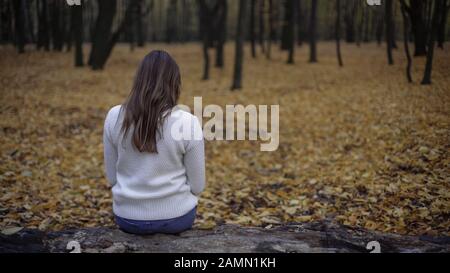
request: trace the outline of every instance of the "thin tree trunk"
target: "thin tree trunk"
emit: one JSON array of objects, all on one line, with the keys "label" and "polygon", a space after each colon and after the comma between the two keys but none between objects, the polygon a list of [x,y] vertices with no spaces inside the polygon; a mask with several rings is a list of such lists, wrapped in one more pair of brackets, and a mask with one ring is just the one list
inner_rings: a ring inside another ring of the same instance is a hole
[{"label": "thin tree trunk", "polygon": [[312,63],[316,63],[317,61],[317,44],[316,46],[317,32],[316,28],[317,20],[317,0],[311,0],[311,5],[310,26],[309,32],[310,44],[310,55],[309,62]]},{"label": "thin tree trunk", "polygon": [[424,14],[427,6],[425,1],[421,0],[410,0],[410,6],[406,10],[408,13],[411,21],[411,25],[414,38],[414,43],[415,47],[414,52],[414,56],[426,56],[427,52],[426,45],[427,47],[427,30],[426,19],[424,18]]},{"label": "thin tree trunk", "polygon": [[291,13],[293,12],[290,8],[290,0],[284,0],[283,4],[284,8],[284,15],[282,20],[281,41],[281,50],[289,50],[289,34],[290,36],[289,27],[289,19],[290,21]]},{"label": "thin tree trunk", "polygon": [[294,59],[295,49],[295,26],[296,20],[295,22],[296,16],[296,4],[297,0],[288,0],[289,2],[289,7],[291,11],[288,23],[289,47],[288,61],[286,62],[289,64],[293,64],[295,63]]},{"label": "thin tree trunk", "polygon": [[438,43],[439,48],[444,49],[444,44],[446,36],[446,28],[448,16],[448,12],[450,8],[450,7],[447,3],[450,1],[446,0],[445,0],[443,4],[442,14],[439,26]]},{"label": "thin tree trunk", "polygon": [[264,14],[265,8],[265,0],[259,0],[259,38],[258,38],[262,53],[264,54],[265,52],[264,40],[265,28]]},{"label": "thin tree trunk", "polygon": [[227,23],[228,5],[227,0],[220,0],[218,12],[219,12],[219,15],[217,16],[218,20],[217,27],[217,32],[218,38],[217,36],[216,55],[216,62],[215,66],[218,68],[224,68],[224,46],[226,41],[227,29]]},{"label": "thin tree trunk", "polygon": [[384,19],[385,15],[383,10],[380,9],[378,13],[377,19],[376,34],[375,32],[376,36],[377,43],[380,47],[381,46],[383,38],[384,26]]},{"label": "thin tree trunk", "polygon": [[255,22],[256,4],[256,0],[251,0],[250,13],[250,25],[249,23],[250,32],[251,52],[251,54],[252,58],[256,58],[256,39]]},{"label": "thin tree trunk", "polygon": [[392,7],[393,1],[391,0],[386,0],[385,5],[386,10],[385,14],[386,20],[386,38],[387,52],[389,66],[394,64],[392,53],[393,40],[393,36],[392,31],[393,33],[392,22]]},{"label": "thin tree trunk", "polygon": [[340,44],[341,34],[340,36],[341,28],[341,2],[340,0],[336,0],[336,46],[338,62],[339,66],[342,67],[343,65],[342,57],[341,54],[341,48]]},{"label": "thin tree trunk", "polygon": [[202,46],[204,64],[203,67],[203,73],[202,80],[208,80],[209,78],[210,60],[208,51],[210,42],[210,27],[211,29],[210,23],[208,7],[206,1],[207,0],[197,0],[199,8],[198,10],[199,14],[199,19],[200,33],[202,40],[203,45]]},{"label": "thin tree trunk", "polygon": [[82,47],[83,43],[83,18],[82,5],[79,6],[75,5],[71,7],[72,31],[74,37],[75,45],[75,66],[77,67],[81,67],[84,65],[83,60],[83,51]]},{"label": "thin tree trunk", "polygon": [[273,4],[273,0],[268,0],[269,2],[269,35],[267,43],[267,47],[266,54],[267,59],[271,59],[271,56],[272,42],[275,37],[274,36],[274,17]]},{"label": "thin tree trunk", "polygon": [[14,18],[15,36],[15,40],[17,48],[19,53],[24,53],[25,51],[25,47],[24,26],[24,8],[22,0],[16,0],[12,1],[14,12]]},{"label": "thin tree trunk", "polygon": [[237,29],[236,33],[235,58],[233,82],[231,90],[242,89],[242,72],[244,53],[243,47],[244,41],[244,29],[247,6],[247,0],[239,0],[239,9]]},{"label": "thin tree trunk", "polygon": [[438,32],[440,16],[442,8],[443,8],[443,0],[435,0],[434,3],[434,10],[432,18],[432,22],[430,32],[430,36],[428,44],[428,50],[427,57],[426,66],[424,74],[424,77],[421,84],[423,85],[427,85],[431,84],[431,78],[433,62],[434,52],[435,43]]},{"label": "thin tree trunk", "polygon": [[406,75],[409,83],[412,83],[412,77],[411,72],[412,60],[409,48],[409,33],[410,31],[409,26],[409,22],[407,17],[406,6],[405,0],[400,0],[401,6],[401,11],[403,19],[404,25],[404,46],[405,52],[407,59]]},{"label": "thin tree trunk", "polygon": [[52,49],[55,51],[62,51],[63,47],[63,39],[62,26],[60,21],[61,19],[61,6],[62,2],[58,1],[52,1],[50,6],[51,8],[51,14],[50,18],[51,22],[52,38]]}]

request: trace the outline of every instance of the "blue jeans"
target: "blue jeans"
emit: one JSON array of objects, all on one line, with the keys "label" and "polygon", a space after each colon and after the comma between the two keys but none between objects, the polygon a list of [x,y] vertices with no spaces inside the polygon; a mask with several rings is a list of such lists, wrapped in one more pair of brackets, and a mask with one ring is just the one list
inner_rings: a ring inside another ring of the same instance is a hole
[{"label": "blue jeans", "polygon": [[149,221],[141,220],[132,220],[123,218],[115,215],[115,219],[116,223],[122,231],[133,234],[144,235],[158,233],[173,234],[177,234],[192,228],[195,219],[196,213],[196,207],[184,215],[179,217],[165,220],[153,220]]}]

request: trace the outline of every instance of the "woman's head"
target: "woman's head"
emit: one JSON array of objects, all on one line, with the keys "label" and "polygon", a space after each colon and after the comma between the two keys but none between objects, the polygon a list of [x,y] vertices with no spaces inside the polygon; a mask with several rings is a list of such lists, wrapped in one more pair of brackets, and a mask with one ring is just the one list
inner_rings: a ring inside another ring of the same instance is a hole
[{"label": "woman's head", "polygon": [[126,136],[130,129],[133,128],[132,137],[132,142],[137,149],[141,152],[157,153],[157,134],[161,133],[163,122],[170,111],[177,103],[180,93],[181,80],[179,67],[170,55],[166,52],[157,50],[151,52],[144,58],[139,67],[136,74],[131,92],[127,100],[123,105],[124,115],[122,130]]}]

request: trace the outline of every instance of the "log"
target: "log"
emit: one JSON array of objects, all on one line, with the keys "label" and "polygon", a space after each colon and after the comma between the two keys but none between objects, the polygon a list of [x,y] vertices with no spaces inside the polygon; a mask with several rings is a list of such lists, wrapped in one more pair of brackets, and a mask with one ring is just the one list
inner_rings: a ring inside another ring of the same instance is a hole
[{"label": "log", "polygon": [[368,243],[374,241],[379,244],[381,253],[398,252],[405,253],[450,252],[450,237],[446,236],[439,237],[423,236],[405,236],[393,234],[387,234],[343,226],[330,222],[318,222],[314,223],[295,223],[285,224],[268,229],[264,228],[244,227],[233,225],[225,225],[219,226],[212,230],[191,230],[178,235],[167,235],[161,234],[142,236],[127,234],[115,228],[102,227],[49,232],[45,232],[37,230],[25,229],[11,235],[0,235],[0,253],[38,253],[42,252],[61,253],[72,252],[75,248],[68,249],[68,243],[79,245],[81,252],[92,253],[126,253],[135,252],[158,253],[226,253],[230,252],[237,253],[363,253],[373,252],[373,249],[368,249]]}]

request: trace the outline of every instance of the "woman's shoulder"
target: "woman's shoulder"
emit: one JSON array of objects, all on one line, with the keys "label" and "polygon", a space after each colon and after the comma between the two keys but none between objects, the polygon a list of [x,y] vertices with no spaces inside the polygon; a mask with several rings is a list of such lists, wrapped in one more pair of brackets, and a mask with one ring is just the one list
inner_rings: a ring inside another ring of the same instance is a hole
[{"label": "woman's shoulder", "polygon": [[106,116],[106,120],[114,120],[112,119],[116,120],[121,111],[122,107],[122,105],[117,105],[113,107],[111,107]]},{"label": "woman's shoulder", "polygon": [[172,110],[172,111],[170,115],[171,118],[180,119],[191,121],[197,118],[196,117],[196,116],[185,110],[180,108],[179,108]]},{"label": "woman's shoulder", "polygon": [[110,109],[108,112],[108,116],[111,115],[115,115],[119,114],[122,107],[122,105],[117,105],[115,106],[114,106],[111,108]]}]

